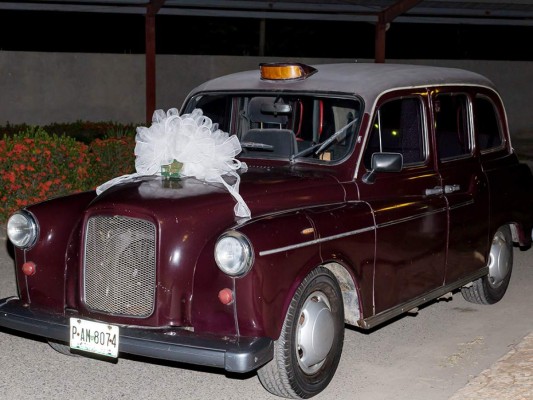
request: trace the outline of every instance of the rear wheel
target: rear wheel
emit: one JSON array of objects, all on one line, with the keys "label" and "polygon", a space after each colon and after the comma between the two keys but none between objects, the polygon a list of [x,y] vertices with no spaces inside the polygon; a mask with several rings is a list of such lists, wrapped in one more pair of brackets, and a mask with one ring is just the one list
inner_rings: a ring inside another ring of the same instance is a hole
[{"label": "rear wheel", "polygon": [[481,304],[493,304],[502,299],[506,291],[511,277],[513,262],[513,245],[512,238],[509,226],[503,226],[495,234],[492,241],[489,257],[488,265],[489,271],[487,275],[473,282],[471,287],[464,287],[460,290],[463,296],[469,302]]},{"label": "rear wheel", "polygon": [[265,388],[272,393],[279,396],[290,398],[309,398],[324,390],[333,377],[339,363],[342,350],[344,335],[344,314],[341,290],[333,274],[327,269],[320,267],[310,273],[299,286],[290,304],[282,329],[280,337],[274,344],[274,359],[258,370],[258,377]]}]

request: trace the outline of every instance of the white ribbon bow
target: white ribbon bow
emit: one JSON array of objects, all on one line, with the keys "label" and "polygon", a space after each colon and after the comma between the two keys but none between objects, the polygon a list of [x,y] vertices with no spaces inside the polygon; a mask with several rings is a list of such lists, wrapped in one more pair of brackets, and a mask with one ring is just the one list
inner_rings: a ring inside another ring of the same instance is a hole
[{"label": "white ribbon bow", "polygon": [[[210,118],[204,116],[201,109],[195,109],[189,114],[179,116],[176,107],[168,110],[166,114],[163,110],[156,110],[153,115],[151,127],[137,127],[135,154],[135,161],[136,173],[115,178],[97,187],[96,191],[98,195],[114,185],[148,175],[161,175],[161,166],[170,164],[175,160],[183,164],[180,175],[187,177],[194,177],[200,180],[223,184],[237,202],[234,208],[235,215],[239,217],[250,217],[252,213],[239,193],[240,175],[236,172],[240,169],[246,170],[246,164],[234,158],[242,151],[238,138],[219,129],[217,124],[213,124]],[[223,179],[223,175],[233,176],[236,180],[234,184],[230,185]]]}]

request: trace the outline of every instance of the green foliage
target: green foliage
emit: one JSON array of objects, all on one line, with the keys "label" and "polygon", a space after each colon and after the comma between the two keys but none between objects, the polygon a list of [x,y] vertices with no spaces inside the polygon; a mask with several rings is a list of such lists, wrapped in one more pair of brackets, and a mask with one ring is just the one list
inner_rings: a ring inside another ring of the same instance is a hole
[{"label": "green foliage", "polygon": [[10,124],[8,121],[5,126],[0,126],[0,138],[9,137],[10,137],[20,132],[25,132],[31,129],[35,129],[31,126],[26,124]]},{"label": "green foliage", "polygon": [[88,144],[97,139],[128,137],[135,137],[136,125],[130,124],[121,124],[113,122],[92,122],[79,120],[71,123],[53,123],[38,127],[25,124],[7,124],[0,127],[0,137],[9,137],[15,134],[28,131],[34,129],[41,129],[49,133],[59,136],[67,136],[83,143]]}]

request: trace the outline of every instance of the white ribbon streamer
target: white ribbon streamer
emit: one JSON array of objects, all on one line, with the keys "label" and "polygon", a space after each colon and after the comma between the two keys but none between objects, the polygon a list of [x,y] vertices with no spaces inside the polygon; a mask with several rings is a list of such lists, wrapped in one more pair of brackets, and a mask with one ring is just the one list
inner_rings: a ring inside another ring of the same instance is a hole
[{"label": "white ribbon streamer", "polygon": [[[166,114],[163,110],[156,110],[153,115],[151,127],[137,127],[135,154],[135,161],[136,173],[115,178],[97,187],[96,192],[99,194],[111,187],[120,183],[131,181],[139,177],[149,175],[161,175],[161,166],[170,164],[175,160],[184,164],[179,174],[186,177],[194,177],[203,181],[223,184],[237,202],[234,208],[235,215],[239,217],[251,217],[251,212],[239,192],[240,177],[237,170],[246,170],[246,164],[234,158],[242,151],[238,138],[218,129],[218,124],[213,124],[210,118],[204,116],[201,109],[195,109],[189,114],[179,116],[176,107],[168,110]],[[235,184],[229,184],[223,179],[222,175],[230,175],[236,179]]]}]

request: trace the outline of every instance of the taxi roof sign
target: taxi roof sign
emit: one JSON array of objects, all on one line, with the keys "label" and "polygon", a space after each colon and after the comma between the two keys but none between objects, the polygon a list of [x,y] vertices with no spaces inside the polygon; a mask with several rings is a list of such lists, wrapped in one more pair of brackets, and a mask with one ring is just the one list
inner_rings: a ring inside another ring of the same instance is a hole
[{"label": "taxi roof sign", "polygon": [[261,79],[266,80],[294,80],[305,79],[317,72],[317,69],[305,64],[299,63],[261,63],[260,65]]}]

